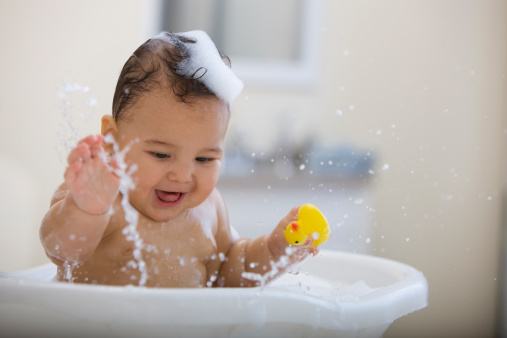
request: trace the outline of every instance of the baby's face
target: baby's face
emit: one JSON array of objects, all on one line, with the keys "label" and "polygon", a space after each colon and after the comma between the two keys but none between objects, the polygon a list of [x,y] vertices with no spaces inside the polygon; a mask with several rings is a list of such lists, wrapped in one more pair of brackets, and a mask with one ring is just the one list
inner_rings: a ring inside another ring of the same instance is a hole
[{"label": "baby's face", "polygon": [[215,97],[191,98],[189,103],[178,102],[168,91],[154,90],[142,96],[126,112],[125,116],[117,124],[118,129],[116,138],[122,148],[135,140],[126,158],[129,164],[135,163],[139,169],[134,173],[135,188],[130,195],[130,202],[140,213],[155,221],[168,221],[203,202],[213,190],[217,182],[223,154],[224,139],[228,123],[229,114],[227,106]]}]

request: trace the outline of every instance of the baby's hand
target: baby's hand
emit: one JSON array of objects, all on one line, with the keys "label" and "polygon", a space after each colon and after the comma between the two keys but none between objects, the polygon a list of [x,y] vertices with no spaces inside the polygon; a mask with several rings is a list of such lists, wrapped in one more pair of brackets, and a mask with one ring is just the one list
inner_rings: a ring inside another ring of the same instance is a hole
[{"label": "baby's hand", "polygon": [[268,239],[268,245],[272,254],[278,257],[287,254],[287,248],[290,253],[288,257],[291,264],[301,261],[310,254],[316,255],[319,249],[312,247],[312,238],[309,239],[302,245],[290,247],[285,238],[284,233],[285,228],[291,223],[297,221],[298,215],[298,207],[295,207],[282,219],[270,235]]},{"label": "baby's hand", "polygon": [[103,161],[101,156],[105,155],[103,147],[103,140],[102,136],[91,135],[80,140],[76,147],[71,151],[68,157],[68,166],[65,173],[65,181],[71,195],[76,205],[82,210],[90,214],[98,215],[106,213],[112,205],[118,194],[119,188],[119,179]]}]

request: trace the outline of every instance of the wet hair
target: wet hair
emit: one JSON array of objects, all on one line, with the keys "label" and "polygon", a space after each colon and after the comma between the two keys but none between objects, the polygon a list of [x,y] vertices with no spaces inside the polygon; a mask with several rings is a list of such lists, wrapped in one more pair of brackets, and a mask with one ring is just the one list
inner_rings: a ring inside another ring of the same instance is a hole
[{"label": "wet hair", "polygon": [[[163,32],[156,38],[149,39],[136,49],[126,62],[122,69],[118,79],[113,99],[112,114],[115,121],[119,121],[123,116],[124,111],[135,103],[140,96],[156,88],[166,88],[172,91],[176,98],[183,102],[188,102],[194,97],[217,96],[199,80],[208,70],[203,67],[199,68],[190,76],[182,76],[178,65],[190,57],[186,43],[193,43],[197,41],[173,33]],[[230,59],[219,51],[221,57],[225,64],[230,67]]]}]

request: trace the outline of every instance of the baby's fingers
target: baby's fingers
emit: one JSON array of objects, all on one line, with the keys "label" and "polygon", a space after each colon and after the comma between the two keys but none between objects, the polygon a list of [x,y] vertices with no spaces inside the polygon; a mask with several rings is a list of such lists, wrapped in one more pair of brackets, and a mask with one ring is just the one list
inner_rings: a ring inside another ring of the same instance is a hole
[{"label": "baby's fingers", "polygon": [[91,156],[91,152],[89,147],[87,144],[81,143],[76,146],[70,153],[67,160],[69,165],[79,160],[83,162],[90,158]]},{"label": "baby's fingers", "polygon": [[73,163],[69,164],[64,174],[64,179],[65,177],[66,182],[70,183],[74,182],[78,175],[78,173],[84,163],[81,161],[74,161]]},{"label": "baby's fingers", "polygon": [[93,143],[90,144],[91,156],[94,157],[92,158],[99,157],[99,153],[103,151],[103,146],[102,148],[103,140],[102,136],[98,135],[93,139]]},{"label": "baby's fingers", "polygon": [[90,147],[96,144],[101,144],[103,140],[102,136],[100,135],[90,135],[82,139],[78,142],[78,146],[80,144],[88,144]]},{"label": "baby's fingers", "polygon": [[303,246],[305,250],[314,256],[319,252],[318,248],[313,245],[313,239],[309,238],[308,238],[306,242],[305,242]]},{"label": "baby's fingers", "polygon": [[291,209],[289,213],[280,221],[280,225],[283,229],[284,228],[290,223],[297,220],[298,211],[299,207],[294,207],[296,208]]}]

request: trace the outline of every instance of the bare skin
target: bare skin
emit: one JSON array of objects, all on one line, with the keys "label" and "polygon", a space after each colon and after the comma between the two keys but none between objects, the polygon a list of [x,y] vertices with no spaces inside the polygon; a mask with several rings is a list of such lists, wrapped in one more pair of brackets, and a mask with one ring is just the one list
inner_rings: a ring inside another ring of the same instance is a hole
[{"label": "bare skin", "polygon": [[[148,275],[146,286],[155,287],[256,286],[260,282],[244,277],[243,271],[264,275],[272,270],[272,264],[285,255],[287,247],[283,234],[284,227],[296,218],[297,207],[290,211],[269,234],[253,239],[240,239],[229,223],[224,203],[216,187],[223,154],[223,145],[229,117],[227,106],[215,97],[195,98],[190,104],[179,102],[165,90],[154,90],[139,98],[125,113],[124,118],[116,123],[109,115],[102,118],[102,135],[111,134],[122,149],[130,144],[131,148],[126,157],[128,165],[137,164],[138,170],[133,174],[136,187],[129,194],[129,201],[139,214],[137,228],[144,242],[143,255]],[[48,256],[58,267],[58,280],[64,280],[64,262],[72,262],[75,266],[72,277],[73,282],[115,285],[137,285],[140,277],[139,270],[129,265],[133,258],[134,243],[127,240],[122,231],[126,224],[119,191],[119,179],[101,159],[101,154],[111,153],[111,148],[104,144],[102,136],[87,136],[70,152],[64,182],[55,194],[40,229],[41,240]],[[309,243],[294,250],[289,256],[289,266],[303,259],[312,251]],[[275,278],[286,270],[282,268],[268,278]]]}]

